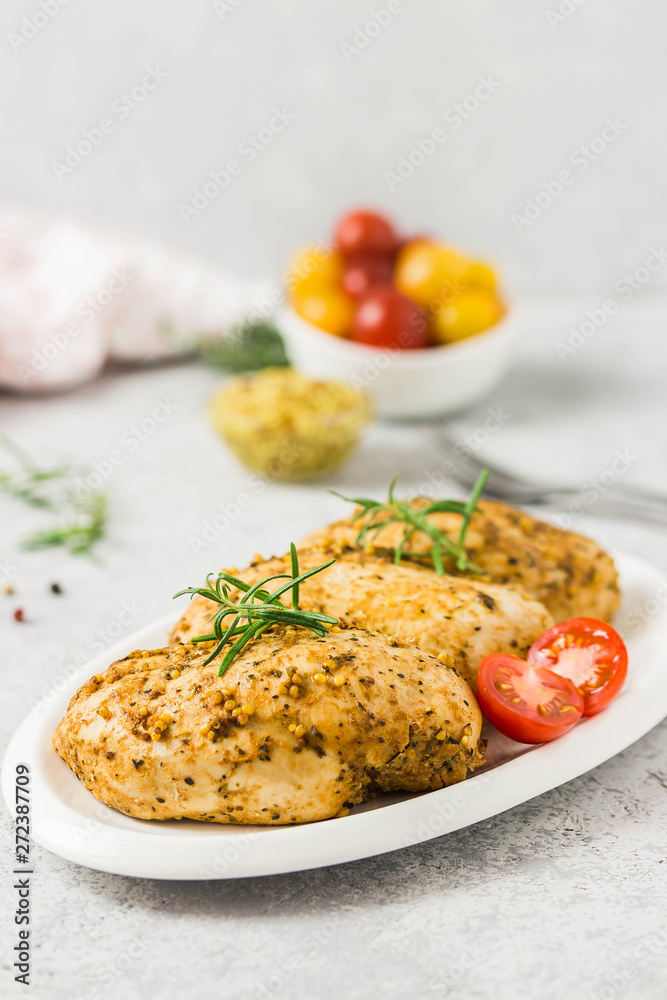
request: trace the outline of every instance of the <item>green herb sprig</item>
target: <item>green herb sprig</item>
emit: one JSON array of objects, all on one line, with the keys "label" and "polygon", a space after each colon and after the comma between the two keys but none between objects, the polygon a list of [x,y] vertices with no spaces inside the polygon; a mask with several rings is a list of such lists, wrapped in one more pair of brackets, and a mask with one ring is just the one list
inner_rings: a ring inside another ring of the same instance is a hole
[{"label": "green herb sprig", "polygon": [[267,367],[283,367],[289,365],[283,339],[277,329],[270,323],[245,321],[230,330],[223,336],[216,337],[204,336],[194,340],[193,346],[195,351],[205,363],[232,373],[240,373],[258,370]]},{"label": "green herb sprig", "polygon": [[65,463],[46,469],[39,468],[22,448],[4,435],[0,435],[0,445],[16,459],[18,468],[10,472],[0,471],[0,491],[57,516],[53,526],[33,532],[21,540],[21,547],[28,550],[64,545],[70,553],[92,555],[92,545],[103,537],[107,518],[107,496],[101,492],[90,491],[81,496],[73,492],[74,476],[83,474],[80,469]]},{"label": "green herb sprig", "polygon": [[81,499],[69,496],[63,502],[64,515],[61,522],[53,527],[37,531],[25,537],[22,542],[22,547],[27,550],[34,550],[48,547],[65,546],[72,555],[91,554],[92,546],[103,537],[107,516],[107,499],[104,494],[94,493]]},{"label": "green herb sprig", "polygon": [[[488,477],[488,470],[483,470],[477,480],[467,501],[446,500],[436,501],[419,510],[415,510],[411,505],[412,501],[403,501],[395,499],[394,490],[398,476],[394,476],[390,485],[387,502],[363,498],[350,498],[334,491],[329,491],[344,500],[358,505],[362,509],[353,515],[352,522],[361,524],[356,540],[356,545],[361,545],[374,538],[385,527],[392,524],[404,524],[403,536],[395,550],[395,564],[400,564],[406,546],[416,532],[422,532],[430,538],[433,544],[430,552],[424,554],[429,555],[438,574],[444,575],[443,556],[455,558],[457,568],[463,572],[482,573],[480,569],[469,559],[465,549],[465,537],[472,517]],[[463,517],[457,541],[453,541],[428,518],[431,514],[440,512],[458,513]]]},{"label": "green herb sprig", "polygon": [[[187,588],[174,595],[175,598],[187,594],[191,596],[199,595],[221,605],[213,618],[213,632],[192,638],[192,642],[217,642],[216,647],[204,663],[208,664],[216,658],[227,643],[236,640],[223,658],[217,675],[222,676],[235,658],[251,640],[256,639],[275,625],[285,624],[309,629],[320,636],[326,635],[330,626],[338,624],[338,619],[316,612],[307,612],[299,609],[299,587],[306,579],[328,568],[334,563],[335,559],[300,574],[297,549],[292,542],[290,550],[291,562],[291,575],[286,573],[271,575],[251,586],[243,581],[227,573],[221,572],[213,582],[211,573],[207,577],[205,587]],[[230,587],[234,587],[244,593],[242,603],[236,603],[229,598]],[[280,578],[288,581],[271,592],[267,588],[267,584]],[[279,597],[291,590],[291,609],[280,602]],[[234,618],[226,628],[223,623],[229,617]]]}]

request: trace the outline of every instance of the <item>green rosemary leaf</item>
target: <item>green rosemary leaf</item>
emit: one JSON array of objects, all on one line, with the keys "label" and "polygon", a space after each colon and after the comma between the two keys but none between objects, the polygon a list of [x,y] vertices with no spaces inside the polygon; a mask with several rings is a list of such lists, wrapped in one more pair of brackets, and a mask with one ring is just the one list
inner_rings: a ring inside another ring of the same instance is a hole
[{"label": "green rosemary leaf", "polygon": [[27,550],[34,550],[49,547],[64,546],[73,554],[90,554],[93,544],[103,537],[107,515],[107,503],[105,494],[93,494],[81,502],[71,497],[67,498],[71,510],[63,517],[61,525],[35,532],[27,536],[22,543],[22,547]]},{"label": "green rosemary leaf", "polygon": [[[220,577],[238,589],[244,592],[248,592],[251,588],[250,585],[239,579],[227,573],[221,573]],[[255,589],[255,595],[263,600],[269,599],[270,595],[267,591],[260,589]],[[285,574],[281,574],[282,577]]]},{"label": "green rosemary leaf", "polygon": [[[299,584],[314,575],[326,569],[335,563],[336,559],[332,559],[325,563],[301,574],[292,581]],[[284,585],[274,592],[272,596],[274,598],[279,596],[286,591],[289,590],[293,583],[289,583]]]},{"label": "green rosemary leaf", "polygon": [[439,576],[444,575],[444,568],[442,560],[442,554],[440,542],[435,542],[432,555],[435,568]]},{"label": "green rosemary leaf", "polygon": [[403,555],[403,551],[405,546],[412,536],[416,529],[411,530],[405,529],[402,539],[395,552],[395,564],[399,565]]},{"label": "green rosemary leaf", "polygon": [[[214,582],[211,573],[207,575],[205,587],[195,588],[189,587],[177,592],[175,598],[185,594],[202,596],[221,606],[213,617],[213,632],[192,638],[192,642],[216,642],[215,647],[204,663],[211,663],[232,639],[237,639],[224,656],[218,674],[223,674],[240,651],[252,640],[258,638],[266,631],[276,625],[290,625],[309,629],[319,636],[327,635],[328,627],[338,624],[338,619],[319,612],[307,612],[299,608],[299,586],[307,579],[331,566],[335,559],[305,572],[299,572],[299,563],[297,549],[292,542],[290,549],[291,575],[285,573],[271,575],[251,586],[229,574],[220,573]],[[235,586],[243,595],[242,601],[236,603],[229,598],[229,585]],[[283,604],[278,598],[292,590],[291,608]],[[270,593],[267,584],[280,579],[288,580]],[[233,615],[233,622],[226,628],[222,627],[224,620]],[[247,624],[240,624],[243,619]]]},{"label": "green rosemary leaf", "polygon": [[283,367],[289,365],[283,338],[274,326],[266,322],[253,323],[245,322],[238,325],[223,336],[215,337],[199,337],[194,340],[194,350],[205,363],[232,373],[242,373],[261,369],[267,367]]},{"label": "green rosemary leaf", "polygon": [[464,541],[469,524],[485,485],[489,475],[489,469],[484,469],[480,474],[474,486],[467,503],[459,536],[459,547],[461,550],[461,554],[457,560],[457,568],[464,570],[472,565],[468,559],[464,547]]},{"label": "green rosemary leaf", "polygon": [[395,474],[390,483],[388,494],[389,502],[390,506],[395,503],[394,495],[394,491],[398,478],[398,474]]},{"label": "green rosemary leaf", "polygon": [[0,445],[13,456],[19,467],[15,472],[0,472],[0,490],[33,506],[55,514],[57,518],[55,524],[32,533],[22,540],[22,548],[29,550],[58,546],[66,547],[70,553],[92,555],[92,546],[103,536],[107,518],[107,499],[103,493],[93,493],[80,497],[72,492],[75,476],[83,471],[64,462],[50,469],[40,469],[23,449],[4,435],[0,434]]},{"label": "green rosemary leaf", "polygon": [[448,512],[464,514],[467,506],[466,502],[445,500],[446,501],[437,501],[424,508],[420,513],[427,515],[439,512]]},{"label": "green rosemary leaf", "polygon": [[[299,566],[297,550],[293,542],[290,545],[290,552],[292,576],[294,578],[298,577],[299,573]],[[298,609],[299,605],[299,584],[295,582],[292,588],[292,605],[294,609]]]},{"label": "green rosemary leaf", "polygon": [[[271,626],[258,623],[247,628],[244,633],[231,648],[224,657],[218,671],[218,676],[222,676],[226,671],[234,659],[253,638],[257,638]],[[211,662],[219,652],[217,650],[204,662],[207,664]]]},{"label": "green rosemary leaf", "polygon": [[[386,503],[365,498],[349,498],[333,491],[334,495],[362,507],[351,516],[351,523],[362,522],[355,543],[360,546],[366,543],[370,536],[375,537],[387,525],[401,522],[406,526],[401,540],[394,550],[395,563],[399,564],[402,558],[406,557],[405,547],[416,530],[424,533],[433,542],[429,553],[408,553],[407,558],[418,560],[430,558],[434,568],[439,575],[445,574],[443,558],[445,554],[454,559],[458,571],[480,574],[481,570],[469,558],[465,550],[465,537],[472,517],[488,477],[488,470],[484,470],[479,476],[467,501],[444,500],[432,502],[421,509],[413,509],[412,503],[395,499],[397,476],[393,477],[388,490],[388,499]],[[462,516],[461,527],[456,542],[440,530],[434,522],[428,519],[430,514],[443,512],[456,513]]]},{"label": "green rosemary leaf", "polygon": [[365,509],[354,515],[354,519],[364,515],[370,508],[380,508],[383,506],[381,502],[365,498],[348,498],[334,490],[328,491],[333,495],[346,501],[352,502]]}]

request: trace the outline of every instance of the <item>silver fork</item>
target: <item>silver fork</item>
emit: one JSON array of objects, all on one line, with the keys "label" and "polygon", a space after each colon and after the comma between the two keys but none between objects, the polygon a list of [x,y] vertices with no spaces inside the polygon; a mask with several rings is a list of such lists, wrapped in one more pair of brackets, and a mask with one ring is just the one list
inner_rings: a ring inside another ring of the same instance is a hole
[{"label": "silver fork", "polygon": [[631,517],[667,527],[667,496],[616,485],[605,489],[592,502],[586,499],[581,488],[574,486],[560,486],[523,479],[485,459],[481,459],[469,448],[451,436],[442,425],[432,425],[429,429],[432,444],[439,452],[444,454],[448,462],[447,472],[464,487],[470,489],[483,469],[489,469],[489,474],[484,491],[485,495],[515,503],[563,507],[572,504],[578,504],[580,508],[576,513],[588,513],[616,517]]}]

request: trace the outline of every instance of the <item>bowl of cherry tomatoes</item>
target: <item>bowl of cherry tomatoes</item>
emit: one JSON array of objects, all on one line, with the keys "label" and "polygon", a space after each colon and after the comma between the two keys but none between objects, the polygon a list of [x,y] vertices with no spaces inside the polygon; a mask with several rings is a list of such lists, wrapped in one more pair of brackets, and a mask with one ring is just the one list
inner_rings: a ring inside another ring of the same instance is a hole
[{"label": "bowl of cherry tomatoes", "polygon": [[310,377],[349,381],[355,387],[370,392],[379,416],[402,418],[424,418],[454,412],[480,399],[501,378],[509,363],[519,329],[516,310],[507,306],[500,292],[495,270],[488,264],[425,236],[401,237],[387,217],[371,210],[357,210],[339,219],[331,241],[302,249],[291,261],[285,277],[287,304],[277,318],[293,365]]}]

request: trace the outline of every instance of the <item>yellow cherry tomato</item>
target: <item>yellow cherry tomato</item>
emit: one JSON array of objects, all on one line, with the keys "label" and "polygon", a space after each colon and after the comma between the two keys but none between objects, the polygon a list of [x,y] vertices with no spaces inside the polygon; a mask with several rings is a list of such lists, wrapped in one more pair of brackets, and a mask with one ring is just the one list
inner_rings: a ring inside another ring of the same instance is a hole
[{"label": "yellow cherry tomato", "polygon": [[441,299],[446,302],[462,290],[463,278],[468,265],[466,260],[454,250],[423,240],[406,245],[400,253],[397,260],[394,279],[397,289],[423,307],[433,306]]},{"label": "yellow cherry tomato", "polygon": [[287,287],[291,298],[296,296],[303,297],[311,293],[316,294],[320,292],[334,288],[340,282],[343,271],[343,261],[341,255],[336,252],[329,252],[318,246],[309,246],[299,251],[290,261],[285,278]]},{"label": "yellow cherry tomato", "polygon": [[503,307],[499,300],[488,292],[478,289],[471,289],[464,292],[454,300],[441,306],[435,315],[434,320],[435,335],[440,342],[447,343],[458,341],[477,334],[494,325],[503,315]]},{"label": "yellow cherry tomato", "polygon": [[300,316],[325,331],[336,336],[343,337],[350,336],[354,311],[352,300],[342,292],[333,288],[322,292],[296,296],[293,300],[293,307]]},{"label": "yellow cherry tomato", "polygon": [[492,293],[495,292],[497,284],[497,277],[492,267],[484,261],[479,260],[475,260],[470,262],[465,272],[464,279],[465,284],[475,288],[482,288]]}]

